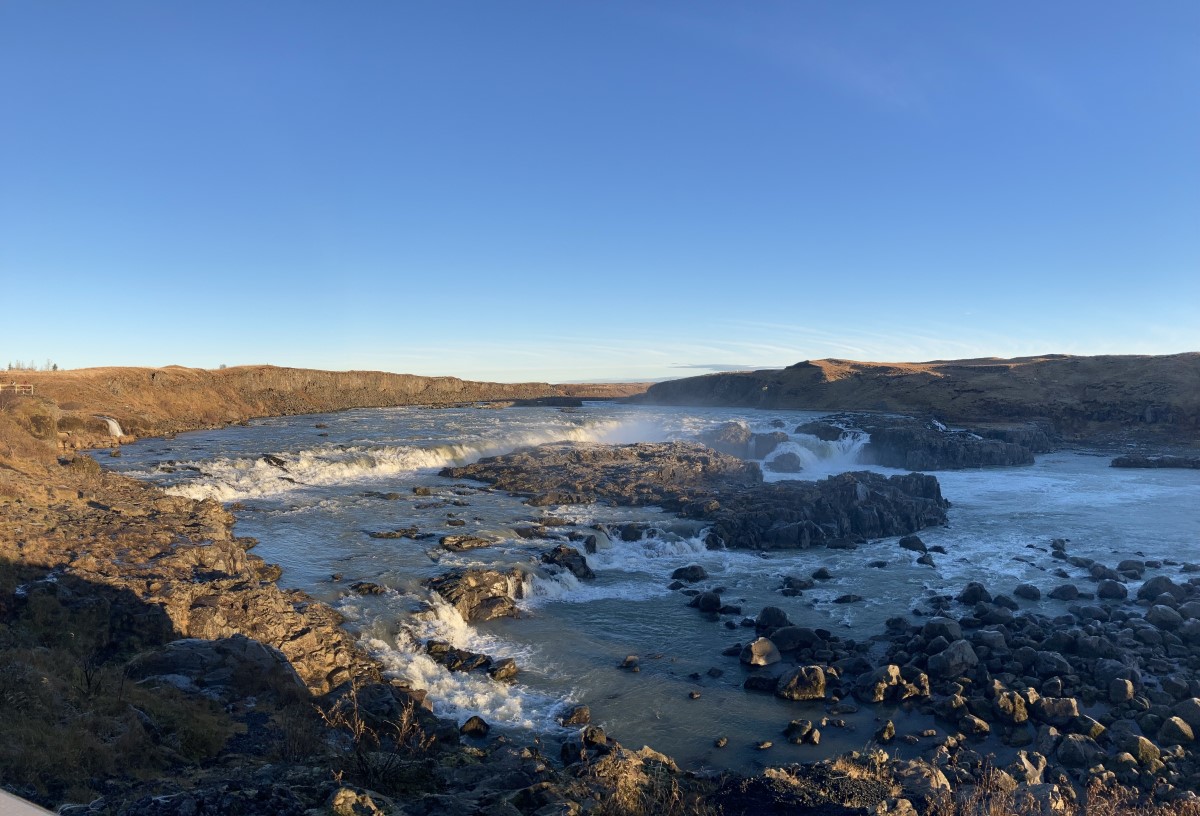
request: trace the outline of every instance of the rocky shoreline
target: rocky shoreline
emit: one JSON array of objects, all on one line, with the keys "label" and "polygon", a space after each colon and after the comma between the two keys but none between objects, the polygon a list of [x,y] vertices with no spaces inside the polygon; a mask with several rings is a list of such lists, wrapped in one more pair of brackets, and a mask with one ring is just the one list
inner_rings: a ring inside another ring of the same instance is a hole
[{"label": "rocky shoreline", "polygon": [[[890,622],[886,631],[850,640],[793,625],[775,608],[744,619],[695,573],[681,573],[674,589],[706,618],[754,630],[729,659],[745,667],[747,692],[826,703],[827,718],[784,724],[780,734],[755,735],[767,751],[773,738],[815,743],[849,706],[886,704],[896,711],[864,752],[745,777],[688,774],[651,749],[627,750],[577,711],[568,720],[581,728],[560,746],[514,745],[479,722],[451,723],[432,716],[425,692],[386,678],[346,633],[336,612],[298,592],[278,588],[278,570],[252,554],[253,541],[232,536],[232,516],[217,504],[167,496],[153,487],[103,471],[89,457],[54,454],[59,406],[21,401],[0,415],[0,561],[8,570],[0,594],[7,673],[0,681],[0,711],[62,718],[69,735],[94,738],[94,755],[118,757],[119,765],[94,761],[67,775],[46,734],[21,735],[19,754],[49,753],[41,765],[3,756],[5,788],[48,805],[87,801],[62,811],[71,814],[276,813],[542,814],[769,813],[804,807],[820,813],[969,813],[972,800],[1017,812],[1132,812],[1131,797],[1146,797],[1145,813],[1195,813],[1200,764],[1192,749],[1200,718],[1200,580],[1189,577],[1194,567],[1151,560],[1104,565],[1073,558],[1065,541],[1047,549],[1065,583],[1053,596],[1073,604],[1058,615],[1041,614],[1030,587],[1014,587],[1004,594],[975,583]],[[926,557],[916,531],[944,522],[946,505],[934,476],[851,473],[820,483],[762,483],[757,467],[698,445],[546,446],[446,472],[527,494],[531,507],[596,500],[663,507],[711,528],[711,547],[852,547],[862,539],[905,535],[899,546]],[[449,585],[433,588],[467,611],[504,614],[509,581],[456,575],[459,596]],[[508,668],[431,644],[441,657],[505,680]],[[565,542],[546,554],[546,562],[575,572],[583,558]],[[36,708],[18,689],[34,681],[58,690]],[[937,729],[909,730],[905,711],[937,717]],[[903,435],[898,449],[920,449],[926,435]],[[1124,585],[1155,572],[1136,594]],[[804,578],[784,590],[803,593]]]}]

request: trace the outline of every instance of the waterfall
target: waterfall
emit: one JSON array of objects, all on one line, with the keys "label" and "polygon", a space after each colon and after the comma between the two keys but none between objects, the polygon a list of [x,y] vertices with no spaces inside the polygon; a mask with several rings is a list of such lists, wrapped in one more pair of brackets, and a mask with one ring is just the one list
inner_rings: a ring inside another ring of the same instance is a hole
[{"label": "waterfall", "polygon": [[114,437],[121,437],[125,435],[118,421],[109,417],[101,415],[94,415],[99,419],[103,420],[107,424],[110,435]]}]

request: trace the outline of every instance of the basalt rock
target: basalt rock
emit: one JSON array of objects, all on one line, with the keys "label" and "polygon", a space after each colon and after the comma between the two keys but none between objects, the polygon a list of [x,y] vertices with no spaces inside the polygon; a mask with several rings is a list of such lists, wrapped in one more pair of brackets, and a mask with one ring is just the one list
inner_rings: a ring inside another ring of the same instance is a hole
[{"label": "basalt rock", "polygon": [[541,559],[543,563],[559,566],[568,571],[581,580],[590,580],[595,578],[595,574],[588,564],[586,558],[574,548],[566,545],[559,545],[550,551],[542,554]]},{"label": "basalt rock", "polygon": [[505,572],[481,569],[457,569],[443,575],[427,580],[427,585],[454,606],[467,622],[485,621],[503,617],[517,617],[517,609],[510,592],[511,584],[521,577],[516,570]]},{"label": "basalt rock", "polygon": [[538,503],[551,497],[558,501],[605,501],[627,505],[656,505],[709,525],[712,545],[767,550],[839,544],[865,538],[908,534],[929,526],[945,523],[947,506],[935,477],[919,474],[886,477],[872,472],[846,473],[816,482],[786,481],[764,484],[758,466],[688,443],[637,444],[615,446],[555,443],[483,460],[470,466],[445,470],[442,475],[490,482],[502,489],[531,494]]}]

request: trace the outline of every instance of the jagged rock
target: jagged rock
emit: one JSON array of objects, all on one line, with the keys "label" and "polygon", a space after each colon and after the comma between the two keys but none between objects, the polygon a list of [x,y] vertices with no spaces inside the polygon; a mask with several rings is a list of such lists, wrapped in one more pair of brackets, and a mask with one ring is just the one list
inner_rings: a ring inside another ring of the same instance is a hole
[{"label": "jagged rock", "polygon": [[470,716],[459,729],[463,735],[478,738],[483,738],[487,736],[490,731],[490,725],[479,716]]},{"label": "jagged rock", "polygon": [[952,643],[944,650],[928,658],[928,668],[931,675],[949,679],[959,677],[970,673],[978,664],[978,658],[970,643],[964,640],[959,640]]},{"label": "jagged rock", "polygon": [[453,552],[460,552],[489,547],[494,543],[491,540],[477,536],[467,535],[447,535],[441,537],[439,543],[441,547]]},{"label": "jagged rock", "polygon": [[783,732],[789,743],[796,744],[820,744],[820,732],[810,720],[792,720]]},{"label": "jagged rock", "polygon": [[557,720],[561,726],[586,725],[590,723],[590,710],[588,706],[584,705],[575,705],[566,709],[558,715]]},{"label": "jagged rock", "polygon": [[795,701],[824,699],[826,695],[826,677],[824,671],[818,666],[800,666],[780,678],[775,691],[776,696]]},{"label": "jagged rock", "polygon": [[799,548],[847,542],[863,538],[908,534],[927,526],[945,523],[946,503],[935,478],[920,474],[887,477],[871,472],[846,473],[816,482],[786,481],[764,484],[758,466],[728,457],[701,446],[680,442],[615,446],[554,443],[486,459],[467,467],[445,469],[443,475],[489,481],[499,488],[533,495],[537,501],[552,494],[559,500],[585,501],[606,500],[625,505],[654,505],[709,524],[711,542],[731,547],[759,549]]},{"label": "jagged rock", "polygon": [[580,580],[591,580],[595,578],[595,574],[588,564],[585,556],[574,548],[563,544],[541,555],[541,562],[558,566],[568,571]]},{"label": "jagged rock", "polygon": [[487,621],[501,617],[517,617],[518,611],[510,594],[510,582],[517,577],[517,573],[478,569],[458,569],[428,580],[427,585],[454,606],[467,622]]},{"label": "jagged rock", "polygon": [[133,680],[170,685],[226,702],[236,699],[265,694],[302,696],[306,693],[305,685],[287,659],[279,650],[238,634],[217,640],[180,639],[138,656],[128,665],[127,674]]},{"label": "jagged rock", "polygon": [[700,434],[698,438],[703,443],[709,447],[721,453],[740,458],[747,458],[751,441],[753,435],[749,427],[744,422],[727,422],[715,428]]}]

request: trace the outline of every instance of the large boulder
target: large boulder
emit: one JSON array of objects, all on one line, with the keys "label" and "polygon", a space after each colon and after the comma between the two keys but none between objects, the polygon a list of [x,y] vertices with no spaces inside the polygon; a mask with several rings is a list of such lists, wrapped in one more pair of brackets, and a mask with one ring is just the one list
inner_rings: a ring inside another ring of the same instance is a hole
[{"label": "large boulder", "polygon": [[465,621],[478,622],[504,617],[515,617],[519,613],[511,595],[513,583],[519,580],[520,574],[514,570],[505,572],[482,569],[457,569],[428,580],[427,585],[457,609]]},{"label": "large boulder", "polygon": [[699,440],[709,447],[721,453],[741,458],[746,458],[750,452],[750,446],[753,435],[750,429],[744,422],[727,422],[699,435]]},{"label": "large boulder", "polygon": [[826,677],[822,668],[814,665],[798,667],[792,671],[780,677],[775,693],[778,697],[795,701],[824,699],[826,695]]},{"label": "large boulder", "polygon": [[773,642],[765,637],[761,637],[743,647],[739,657],[741,662],[752,666],[764,666],[776,663],[781,660],[781,655]]},{"label": "large boulder", "polygon": [[952,643],[944,650],[928,658],[928,669],[930,674],[938,678],[952,679],[970,674],[978,664],[979,660],[969,641],[959,640]]},{"label": "large boulder", "polygon": [[568,571],[580,580],[590,580],[595,578],[595,574],[588,564],[585,556],[574,548],[561,543],[551,550],[542,554],[541,559],[543,563],[557,566]]}]

